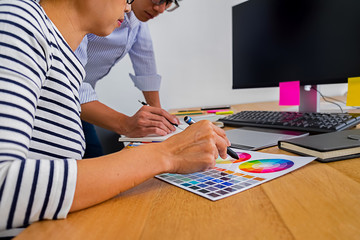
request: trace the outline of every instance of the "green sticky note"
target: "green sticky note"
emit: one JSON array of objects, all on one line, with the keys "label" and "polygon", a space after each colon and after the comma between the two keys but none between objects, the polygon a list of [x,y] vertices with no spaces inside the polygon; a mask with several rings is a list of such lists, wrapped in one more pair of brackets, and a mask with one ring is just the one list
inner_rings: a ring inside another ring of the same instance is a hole
[{"label": "green sticky note", "polygon": [[360,77],[355,77],[353,78],[348,78],[348,85],[347,102],[346,106],[360,106]]}]

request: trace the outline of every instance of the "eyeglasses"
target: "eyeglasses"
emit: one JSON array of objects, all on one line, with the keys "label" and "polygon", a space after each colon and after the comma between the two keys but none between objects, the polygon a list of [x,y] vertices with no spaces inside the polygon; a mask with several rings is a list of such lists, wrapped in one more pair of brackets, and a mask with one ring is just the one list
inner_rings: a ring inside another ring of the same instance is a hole
[{"label": "eyeglasses", "polygon": [[127,4],[132,4],[134,0],[127,0]]},{"label": "eyeglasses", "polygon": [[[181,1],[179,0],[152,0],[152,3],[158,6],[164,4],[165,2],[165,7],[166,11],[170,11],[169,12],[173,11],[179,7],[179,5],[178,1]],[[173,3],[175,4],[172,4]]]}]

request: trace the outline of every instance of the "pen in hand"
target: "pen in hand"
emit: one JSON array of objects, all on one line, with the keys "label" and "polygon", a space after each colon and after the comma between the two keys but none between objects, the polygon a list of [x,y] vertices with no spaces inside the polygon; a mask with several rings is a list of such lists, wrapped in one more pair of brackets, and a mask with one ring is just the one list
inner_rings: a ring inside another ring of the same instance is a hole
[{"label": "pen in hand", "polygon": [[[227,154],[231,157],[235,159],[239,159],[239,157],[236,152],[235,152],[228,147],[227,148]],[[185,116],[184,119],[185,122],[189,125],[193,124],[194,123],[196,122],[190,117],[189,116]]]},{"label": "pen in hand", "polygon": [[147,103],[140,100],[138,100],[142,105],[149,106],[149,104],[147,104]]},{"label": "pen in hand", "polygon": [[[169,123],[176,127],[177,127],[182,130],[184,130],[178,126],[179,125],[171,122],[167,119]],[[141,104],[145,106],[149,106],[150,105],[145,102],[140,100],[138,100]]]}]

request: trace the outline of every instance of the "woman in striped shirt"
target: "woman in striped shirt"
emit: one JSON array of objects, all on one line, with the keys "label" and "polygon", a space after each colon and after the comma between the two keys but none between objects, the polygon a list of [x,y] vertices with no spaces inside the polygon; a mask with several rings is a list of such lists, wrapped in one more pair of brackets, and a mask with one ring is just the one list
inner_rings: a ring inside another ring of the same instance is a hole
[{"label": "woman in striped shirt", "polygon": [[92,33],[102,36],[110,34],[115,28],[120,26],[124,16],[124,11],[129,11],[130,7],[125,0],[41,0],[40,4],[32,0],[0,0],[0,7],[0,232],[0,237],[5,235],[5,230],[26,226],[35,221],[46,219],[54,219],[65,218],[69,212],[82,209],[104,201],[162,172],[187,173],[209,169],[214,166],[218,154],[226,158],[226,148],[229,144],[224,132],[207,121],[202,121],[191,126],[182,133],[170,138],[162,143],[150,144],[97,158],[81,160],[84,150],[84,140],[80,118],[79,88],[85,73],[81,64],[73,52],[87,33]]}]

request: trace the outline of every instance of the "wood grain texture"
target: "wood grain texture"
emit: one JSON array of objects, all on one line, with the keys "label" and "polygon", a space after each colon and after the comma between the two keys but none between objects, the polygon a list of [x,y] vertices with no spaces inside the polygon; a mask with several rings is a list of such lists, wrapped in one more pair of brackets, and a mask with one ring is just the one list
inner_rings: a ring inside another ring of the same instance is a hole
[{"label": "wood grain texture", "polygon": [[[173,240],[182,239],[222,239],[359,239],[360,233],[360,158],[328,163],[313,162],[295,171],[256,187],[215,202],[156,179],[152,179],[108,201],[88,209],[69,214],[67,219],[63,220],[37,222],[25,229],[16,239],[113,239],[169,239]],[[274,109],[276,102],[239,105],[232,108],[236,111],[243,110],[263,110]],[[294,155],[275,147],[260,150],[261,152]],[[275,108],[284,109],[278,106]]]}]

